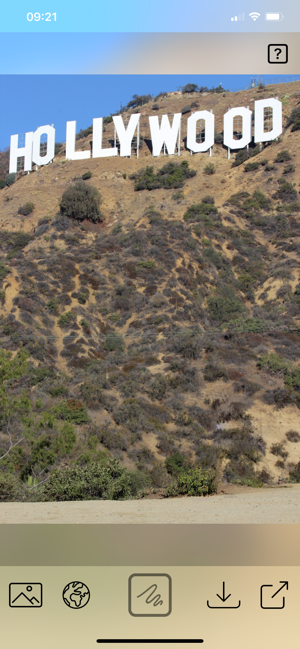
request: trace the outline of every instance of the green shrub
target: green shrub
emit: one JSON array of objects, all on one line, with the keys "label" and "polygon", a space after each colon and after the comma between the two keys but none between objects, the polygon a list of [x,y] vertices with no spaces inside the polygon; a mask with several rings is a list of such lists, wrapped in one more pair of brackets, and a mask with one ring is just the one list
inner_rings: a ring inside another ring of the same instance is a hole
[{"label": "green shrub", "polygon": [[218,144],[223,144],[223,132],[217,132],[215,135],[215,143]]},{"label": "green shrub", "polygon": [[235,294],[233,289],[228,288],[226,291],[224,289],[223,294],[214,294],[213,296],[209,297],[207,302],[209,314],[212,319],[221,322],[226,322],[237,317],[246,310],[243,304]]},{"label": "green shrub", "polygon": [[122,467],[118,461],[114,459],[108,459],[106,463],[98,463],[92,462],[85,467],[73,466],[63,470],[60,469],[53,471],[49,479],[42,489],[42,501],[74,501],[102,499],[115,500],[128,498],[131,494],[130,483],[130,474],[128,470]]},{"label": "green shrub", "polygon": [[183,107],[181,111],[182,115],[186,114],[190,112],[191,112],[192,108],[191,105],[187,105]]},{"label": "green shrub", "polygon": [[285,202],[295,201],[297,197],[297,191],[291,183],[287,182],[280,178],[279,187],[276,193],[276,197]]},{"label": "green shrub", "polygon": [[261,369],[267,369],[269,372],[274,373],[282,372],[285,374],[288,370],[288,366],[285,360],[281,358],[278,354],[274,353],[268,353],[261,356],[257,362],[257,366]]},{"label": "green shrub", "polygon": [[56,405],[54,407],[53,412],[58,416],[68,422],[72,422],[79,425],[89,422],[89,415],[88,417],[86,406],[82,402],[75,399],[69,399],[61,401]]},{"label": "green shrub", "polygon": [[82,180],[86,180],[91,178],[92,177],[92,173],[90,170],[86,172],[81,176]]},{"label": "green shrub", "polygon": [[100,194],[96,187],[85,183],[82,179],[67,188],[64,192],[60,201],[60,213],[66,216],[81,221],[85,219],[95,222],[103,221],[104,218],[99,209],[101,198]]},{"label": "green shrub", "polygon": [[3,280],[10,271],[10,269],[6,266],[5,265],[1,260],[0,262],[0,280]]},{"label": "green shrub", "polygon": [[67,454],[71,452],[75,446],[77,438],[76,431],[75,433],[74,427],[71,423],[65,422],[62,427],[60,431],[59,436],[57,440],[57,448],[61,454]]},{"label": "green shrub", "polygon": [[186,161],[181,162],[183,163],[178,164],[174,162],[170,162],[165,165],[155,174],[153,166],[148,166],[137,174],[133,174],[130,178],[135,180],[135,191],[139,191],[147,189],[150,190],[161,188],[171,189],[182,188],[186,179],[196,176],[196,171],[189,169],[189,163]]},{"label": "green shrub", "polygon": [[[289,477],[291,482],[300,483],[300,460],[297,465],[292,469],[291,469],[289,473]],[[296,130],[295,128],[294,130]]]},{"label": "green shrub", "polygon": [[298,106],[293,109],[293,110],[288,121],[288,125],[293,124],[292,128],[292,132],[299,130],[300,130],[300,107]]},{"label": "green shrub", "polygon": [[218,363],[208,362],[210,363],[207,363],[204,369],[203,374],[204,379],[208,382],[212,382],[216,381],[220,379],[224,379],[226,382],[228,379],[228,374],[226,368],[221,365]]},{"label": "green shrub", "polygon": [[122,336],[113,332],[109,332],[106,337],[105,340],[104,344],[104,348],[108,351],[122,350],[124,347],[124,341]]},{"label": "green shrub", "polygon": [[198,88],[197,84],[189,83],[182,88],[182,94],[188,93],[192,93],[196,91]]},{"label": "green shrub", "polygon": [[215,491],[214,482],[215,476],[212,471],[203,471],[200,467],[191,469],[185,472],[179,473],[177,481],[177,484],[170,486],[165,489],[165,496],[170,497],[178,495],[198,496],[202,496],[213,493]]},{"label": "green shrub", "polygon": [[142,260],[138,262],[137,266],[141,268],[148,268],[150,269],[155,268],[156,264],[154,260]]},{"label": "green shrub", "polygon": [[74,321],[75,321],[76,317],[72,312],[64,312],[60,317],[57,322],[58,326],[63,328],[64,327],[70,327]]},{"label": "green shrub", "polygon": [[4,188],[5,186],[6,188],[6,181],[2,178],[0,178],[0,190]]},{"label": "green shrub", "polygon": [[259,145],[257,145],[253,148],[245,149],[240,150],[236,155],[235,159],[232,164],[232,168],[238,166],[242,164],[251,157],[252,157],[260,153],[260,149]]},{"label": "green shrub", "polygon": [[53,385],[49,390],[50,395],[53,397],[62,396],[64,396],[68,395],[68,388],[60,384],[55,384],[57,385]]},{"label": "green shrub", "polygon": [[22,490],[22,486],[14,475],[10,474],[4,473],[0,470],[0,502],[13,502],[20,499],[20,495]]},{"label": "green shrub", "polygon": [[286,174],[291,173],[295,171],[295,166],[292,164],[290,164],[286,166],[283,171],[283,174]]},{"label": "green shrub", "polygon": [[6,176],[5,181],[7,186],[10,186],[15,182],[17,173],[8,173]]},{"label": "green shrub", "polygon": [[[205,220],[204,217],[214,214],[218,214],[218,209],[215,207],[213,197],[205,197],[201,203],[190,206],[184,214],[183,219],[186,221],[196,222],[198,221]],[[211,202],[207,202],[206,198],[210,198]]]},{"label": "green shrub", "polygon": [[177,475],[181,472],[185,470],[187,467],[187,463],[185,457],[181,455],[179,451],[176,451],[176,452],[169,456],[165,461],[165,465],[168,473],[172,475]]},{"label": "green shrub", "polygon": [[204,173],[207,175],[212,175],[214,174],[216,170],[215,165],[211,162],[207,164],[204,169]]},{"label": "green shrub", "polygon": [[26,202],[24,205],[20,206],[18,210],[18,214],[25,216],[26,216],[33,212],[35,206],[34,203],[29,201],[30,202]]},{"label": "green shrub", "polygon": [[108,116],[104,118],[103,121],[104,124],[108,124],[113,122],[113,118],[112,116]]},{"label": "green shrub", "polygon": [[246,172],[253,171],[259,168],[259,164],[256,160],[255,162],[251,162],[247,163],[244,167],[244,171]]},{"label": "green shrub", "polygon": [[275,160],[276,163],[280,163],[290,161],[292,158],[288,150],[281,150],[283,151],[278,152],[276,157]]},{"label": "green shrub", "polygon": [[13,232],[1,231],[1,237],[3,242],[6,246],[8,251],[7,254],[7,259],[13,258],[17,255],[19,251],[23,250],[26,246],[34,237],[28,233],[21,231]]},{"label": "green shrub", "polygon": [[159,106],[156,102],[154,105],[153,103],[152,110],[159,110]]}]

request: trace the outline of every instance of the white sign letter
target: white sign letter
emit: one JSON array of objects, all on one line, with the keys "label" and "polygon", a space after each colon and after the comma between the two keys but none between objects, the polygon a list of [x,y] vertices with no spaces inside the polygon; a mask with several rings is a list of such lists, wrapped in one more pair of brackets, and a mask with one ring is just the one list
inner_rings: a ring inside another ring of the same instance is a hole
[{"label": "white sign letter", "polygon": [[86,159],[90,158],[90,151],[81,151],[75,152],[76,132],[76,121],[68,121],[66,128],[66,159],[75,160],[79,160]]},{"label": "white sign letter", "polygon": [[122,116],[113,116],[114,125],[116,129],[120,144],[120,156],[123,157],[127,156],[131,156],[131,146],[132,140],[140,118],[140,114],[132,114],[126,129],[124,125]]},{"label": "white sign letter", "polygon": [[169,155],[175,153],[175,149],[178,138],[181,122],[181,113],[174,114],[172,126],[170,126],[168,115],[163,115],[161,121],[161,125],[159,125],[159,120],[158,116],[153,116],[149,117],[150,130],[152,141],[152,156],[159,156],[163,145],[165,144]]},{"label": "white sign letter", "polygon": [[[189,117],[187,121],[187,148],[194,152],[194,153],[207,151],[214,143],[214,115],[208,111],[198,111]],[[196,137],[196,124],[200,119],[204,120],[205,124],[205,138],[203,142],[197,142]]]},{"label": "white sign letter", "polygon": [[[255,143],[270,141],[279,136],[282,132],[282,103],[278,100],[274,98],[268,99],[255,101],[255,122],[254,137]],[[272,114],[272,130],[268,132],[264,130],[264,110],[265,108],[269,109]]]},{"label": "white sign letter", "polygon": [[[240,149],[244,147],[251,142],[252,138],[252,111],[244,107],[239,108],[231,109],[224,115],[224,145],[232,149]],[[236,116],[242,117],[242,138],[238,140],[233,138],[233,121]]]},{"label": "white sign letter", "polygon": [[102,149],[102,144],[103,122],[103,118],[93,118],[93,136],[92,157],[95,158],[104,157],[117,156],[118,152],[117,148],[115,147],[104,149]]},{"label": "white sign letter", "polygon": [[9,173],[17,173],[17,161],[18,157],[24,157],[24,171],[31,171],[32,167],[32,148],[33,132],[29,132],[25,134],[25,146],[18,148],[18,135],[12,135],[10,141],[10,156]]},{"label": "white sign letter", "polygon": [[[38,128],[34,133],[33,136],[32,161],[38,165],[43,165],[47,164],[54,158],[55,150],[55,130],[51,125],[47,125]],[[40,142],[42,134],[47,134],[47,151],[46,155],[42,156],[40,154]]]}]

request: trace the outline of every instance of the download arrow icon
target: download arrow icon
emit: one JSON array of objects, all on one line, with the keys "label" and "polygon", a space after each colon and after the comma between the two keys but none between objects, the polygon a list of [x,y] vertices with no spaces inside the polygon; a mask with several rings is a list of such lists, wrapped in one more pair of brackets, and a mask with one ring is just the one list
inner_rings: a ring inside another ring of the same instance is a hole
[{"label": "download arrow icon", "polygon": [[225,582],[223,582],[223,596],[220,596],[218,593],[217,596],[221,601],[225,602],[231,595],[232,594],[227,595],[227,597],[225,597]]},{"label": "download arrow icon", "polygon": [[[241,602],[240,600],[237,606],[213,606],[209,604],[209,601],[207,601],[207,606],[211,609],[219,609],[223,608],[228,609],[236,609],[240,607],[241,606]],[[217,596],[223,603],[227,601],[231,596],[231,594],[225,596],[225,582],[223,582],[222,595],[217,594]]]}]

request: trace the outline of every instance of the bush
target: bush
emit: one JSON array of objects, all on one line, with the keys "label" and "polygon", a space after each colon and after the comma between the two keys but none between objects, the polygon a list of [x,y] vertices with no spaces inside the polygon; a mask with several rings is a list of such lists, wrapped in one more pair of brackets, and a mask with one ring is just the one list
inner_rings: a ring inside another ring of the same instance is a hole
[{"label": "bush", "polygon": [[191,112],[192,108],[191,105],[187,105],[183,107],[181,111],[182,115],[186,114],[190,112]]},{"label": "bush", "polygon": [[176,452],[169,456],[165,461],[165,465],[168,473],[172,475],[177,475],[183,471],[187,468],[187,463],[185,457],[181,455],[177,450]]},{"label": "bush", "polygon": [[10,269],[6,266],[5,265],[1,260],[0,262],[0,280],[3,280],[10,271]]},{"label": "bush", "polygon": [[18,214],[25,216],[26,216],[33,212],[35,206],[34,203],[30,202],[26,202],[24,205],[20,206],[18,210]]},{"label": "bush", "polygon": [[113,118],[112,116],[108,116],[104,118],[103,121],[104,124],[108,124],[113,122]]},{"label": "bush", "polygon": [[300,483],[300,460],[297,465],[291,470],[290,470],[289,474],[290,480],[291,482]]},{"label": "bush", "polygon": [[15,182],[16,178],[16,173],[10,173],[6,175],[5,180],[7,186],[10,186]]},{"label": "bush", "polygon": [[252,162],[247,163],[244,167],[244,171],[246,172],[253,171],[259,168],[259,163],[256,161],[251,163]]},{"label": "bush", "polygon": [[279,152],[278,153],[274,161],[277,163],[280,163],[290,161],[292,158],[288,150],[283,150]]},{"label": "bush", "polygon": [[215,143],[218,144],[223,144],[223,133],[221,132],[217,132],[215,135]]},{"label": "bush", "polygon": [[207,175],[213,175],[215,172],[216,171],[215,166],[213,163],[209,163],[205,166],[204,171],[204,173]]},{"label": "bush", "polygon": [[59,318],[57,323],[59,327],[70,327],[74,321],[75,321],[76,317],[72,312],[65,312]]},{"label": "bush", "polygon": [[4,473],[0,471],[0,502],[12,502],[18,500],[19,498],[22,486],[18,481],[14,475],[10,474]]},{"label": "bush", "polygon": [[300,107],[298,106],[293,109],[293,110],[288,121],[288,125],[293,124],[292,128],[292,132],[299,130],[300,130]]},{"label": "bush", "polygon": [[214,483],[215,474],[211,471],[203,471],[200,467],[191,469],[185,472],[179,473],[177,481],[177,484],[169,486],[165,490],[165,496],[170,497],[178,495],[199,496],[203,496],[215,492]]},{"label": "bush", "polygon": [[82,180],[72,185],[65,190],[60,201],[60,213],[66,216],[81,221],[85,219],[95,222],[101,222],[104,218],[99,209],[101,201],[101,197],[96,187],[87,184]]},{"label": "bush", "polygon": [[82,180],[86,180],[91,178],[92,177],[92,173],[90,170],[86,172],[82,175],[81,179],[82,177]]},{"label": "bush", "polygon": [[155,174],[153,167],[148,166],[137,174],[133,174],[130,178],[135,180],[135,191],[139,191],[147,189],[151,190],[163,187],[167,189],[176,188],[174,189],[181,188],[186,180],[196,175],[196,171],[189,169],[189,163],[185,160],[179,164],[174,162],[170,162],[165,165]]},{"label": "bush", "polygon": [[74,423],[80,425],[89,421],[89,417],[87,413],[86,406],[82,402],[75,399],[69,399],[65,401],[60,401],[54,408],[54,413],[58,416],[66,421]]},{"label": "bush", "polygon": [[213,382],[220,379],[224,379],[226,382],[228,379],[228,374],[226,368],[219,364],[220,363],[215,363],[209,362],[205,367],[203,373],[204,379],[209,382]]},{"label": "bush", "polygon": [[131,492],[130,487],[130,475],[129,471],[121,466],[118,460],[110,459],[104,464],[93,462],[85,467],[75,466],[62,470],[60,469],[53,471],[48,482],[42,487],[42,500],[47,502],[52,501],[76,501],[96,499],[106,499],[110,500],[125,499],[129,497]]},{"label": "bush", "polygon": [[208,299],[208,309],[211,319],[220,322],[227,322],[234,318],[237,318],[240,314],[244,312],[245,308],[243,304],[236,296],[232,289],[227,289],[226,293],[225,295],[225,290],[221,295],[216,294],[212,296]]},{"label": "bush", "polygon": [[204,220],[205,223],[205,217],[218,213],[218,209],[214,204],[214,199],[211,197],[205,197],[201,203],[190,206],[184,214],[183,219],[186,221],[196,222]]},{"label": "bush", "polygon": [[104,348],[108,351],[112,351],[125,349],[124,348],[124,341],[122,336],[113,332],[109,332],[106,337],[104,344]]},{"label": "bush", "polygon": [[281,179],[277,182],[279,182],[279,187],[276,193],[275,197],[283,201],[284,202],[288,202],[295,201],[297,198],[297,192],[293,185],[291,183],[287,182],[282,179]]},{"label": "bush", "polygon": [[2,178],[0,178],[0,190],[4,188],[6,185],[6,181]]},{"label": "bush", "polygon": [[189,83],[182,88],[182,94],[187,93],[192,93],[196,91],[198,87],[197,84]]},{"label": "bush", "polygon": [[286,433],[286,436],[289,442],[296,443],[300,442],[300,436],[298,432],[291,430]]}]

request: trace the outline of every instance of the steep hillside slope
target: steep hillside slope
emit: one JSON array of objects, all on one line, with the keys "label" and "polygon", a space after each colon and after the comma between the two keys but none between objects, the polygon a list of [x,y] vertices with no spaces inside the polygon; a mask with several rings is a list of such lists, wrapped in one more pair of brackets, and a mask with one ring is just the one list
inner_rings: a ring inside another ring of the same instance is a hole
[{"label": "steep hillside slope", "polygon": [[[256,485],[286,479],[299,479],[300,443],[300,345],[299,212],[300,130],[295,130],[288,117],[299,104],[299,82],[235,93],[186,97],[177,92],[159,100],[152,113],[151,103],[141,108],[143,143],[139,157],[103,159],[73,162],[64,160],[64,145],[52,163],[30,174],[19,174],[16,182],[0,191],[0,264],[1,328],[3,408],[0,456],[18,442],[0,462],[0,498],[18,498],[21,485],[47,480],[56,468],[93,466],[93,462],[105,464],[111,455],[130,471],[131,494],[172,485],[175,494],[181,473],[197,466],[224,480]],[[221,143],[214,145],[211,159],[207,153],[194,155],[185,150],[183,131],[181,157],[150,157],[147,115],[180,112],[187,103],[197,102],[201,109],[214,108],[217,132],[222,132],[222,116],[230,106],[252,106],[255,99],[276,96],[283,102],[286,120],[282,137],[259,151],[250,147],[251,158],[234,167]],[[100,190],[103,222],[77,221],[60,214],[59,203],[63,193],[89,170],[92,176],[83,182]],[[164,177],[182,163],[196,175],[167,188],[136,190],[146,165],[153,167],[152,177],[165,166]],[[17,210],[28,201],[35,203],[33,212],[24,217]],[[114,138],[112,125],[107,123],[103,147]],[[90,135],[77,141],[79,148],[88,149]],[[105,497],[127,495],[121,489]],[[26,352],[18,367],[19,350]]]}]

